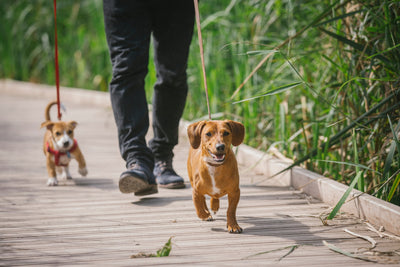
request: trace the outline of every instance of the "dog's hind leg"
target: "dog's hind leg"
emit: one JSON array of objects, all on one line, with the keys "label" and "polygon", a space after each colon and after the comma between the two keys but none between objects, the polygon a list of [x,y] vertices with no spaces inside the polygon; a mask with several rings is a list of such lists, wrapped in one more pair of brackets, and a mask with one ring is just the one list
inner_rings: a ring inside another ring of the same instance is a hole
[{"label": "dog's hind leg", "polygon": [[47,183],[48,186],[56,186],[58,183],[56,173],[56,167],[50,158],[50,156],[48,156],[47,159],[47,168],[49,177]]},{"label": "dog's hind leg", "polygon": [[72,178],[72,177],[69,171],[69,166],[65,166],[64,168],[65,176],[66,174],[66,179],[71,180]]},{"label": "dog's hind leg", "polygon": [[219,207],[219,199],[215,198],[211,198],[210,201],[210,205],[211,209],[214,213],[215,215],[216,213],[219,209],[220,205]]},{"label": "dog's hind leg", "polygon": [[69,170],[65,168],[67,167],[60,166],[56,166],[56,171],[60,179],[69,179],[68,176],[69,175],[70,177]]}]

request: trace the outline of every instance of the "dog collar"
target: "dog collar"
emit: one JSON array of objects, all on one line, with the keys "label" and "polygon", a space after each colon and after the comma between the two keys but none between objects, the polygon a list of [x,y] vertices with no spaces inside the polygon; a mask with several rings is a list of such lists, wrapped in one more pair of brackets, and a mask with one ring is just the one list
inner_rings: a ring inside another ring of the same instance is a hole
[{"label": "dog collar", "polygon": [[67,164],[60,164],[60,157],[64,155],[67,155],[68,158],[72,157],[70,155],[78,146],[77,142],[74,138],[74,142],[73,145],[68,151],[64,152],[57,150],[54,149],[50,147],[49,142],[46,142],[46,146],[47,152],[48,152],[54,155],[55,159],[55,165],[58,166],[67,166]]}]

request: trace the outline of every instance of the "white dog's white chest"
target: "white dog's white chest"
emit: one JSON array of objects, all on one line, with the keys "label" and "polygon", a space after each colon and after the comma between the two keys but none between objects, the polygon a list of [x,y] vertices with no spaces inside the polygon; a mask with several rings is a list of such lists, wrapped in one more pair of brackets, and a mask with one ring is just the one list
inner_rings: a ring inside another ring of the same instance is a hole
[{"label": "white dog's white chest", "polygon": [[68,165],[71,160],[71,156],[68,152],[67,154],[61,155],[60,154],[59,161],[59,165]]},{"label": "white dog's white chest", "polygon": [[212,186],[212,194],[218,194],[220,193],[220,189],[216,186],[215,175],[215,167],[208,165],[208,169],[211,180]]}]

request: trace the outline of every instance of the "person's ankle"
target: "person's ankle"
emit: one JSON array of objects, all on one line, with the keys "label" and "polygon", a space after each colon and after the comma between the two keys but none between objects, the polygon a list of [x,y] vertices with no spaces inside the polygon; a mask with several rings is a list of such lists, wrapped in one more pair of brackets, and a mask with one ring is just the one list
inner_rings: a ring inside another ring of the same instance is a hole
[{"label": "person's ankle", "polygon": [[172,160],[170,159],[157,159],[159,160],[155,160],[155,165],[153,173],[156,179],[158,185],[161,187],[173,189],[179,188],[183,188],[185,187],[184,183],[184,179],[175,172],[172,165]]}]

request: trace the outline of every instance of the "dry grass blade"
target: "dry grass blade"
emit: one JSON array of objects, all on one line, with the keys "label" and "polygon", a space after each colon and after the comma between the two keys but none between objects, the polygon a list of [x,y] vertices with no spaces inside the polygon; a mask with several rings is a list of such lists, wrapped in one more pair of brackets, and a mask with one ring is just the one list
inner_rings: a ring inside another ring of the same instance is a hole
[{"label": "dry grass blade", "polygon": [[[250,79],[261,67],[273,54],[275,52],[271,52],[258,63],[258,64],[252,71],[245,79],[235,91],[232,95],[230,99],[232,100],[237,94],[241,89]],[[277,51],[279,47],[283,46],[284,45],[279,45],[278,47],[277,45]],[[281,44],[286,44],[286,41],[283,43]]]},{"label": "dry grass blade", "polygon": [[278,94],[291,89],[301,84],[303,84],[303,82],[297,82],[289,84],[270,90],[262,95],[261,95],[245,99],[238,101],[232,103],[235,104],[236,104],[252,100],[262,97]]},{"label": "dry grass blade", "polygon": [[382,238],[386,236],[387,237],[397,240],[400,240],[400,237],[395,235],[390,234],[383,232],[385,230],[378,230],[370,224],[368,223],[366,223],[367,227],[367,229],[376,233]]},{"label": "dry grass blade", "polygon": [[289,245],[291,246],[287,246],[271,250],[257,253],[255,254],[250,255],[244,258],[241,259],[244,260],[257,256],[270,253],[279,251],[288,249],[289,248],[290,248],[289,252],[284,255],[285,256],[280,257],[279,261],[290,254],[296,249],[302,245]]},{"label": "dry grass blade", "polygon": [[369,223],[367,222],[366,221],[367,229],[374,232],[379,235],[380,238],[383,238],[384,237],[380,231],[379,231]]},{"label": "dry grass blade", "polygon": [[357,234],[347,229],[344,229],[345,232],[349,233],[349,234],[366,240],[370,242],[371,244],[371,249],[375,248],[377,243],[374,239],[368,236],[365,236]]},{"label": "dry grass blade", "polygon": [[280,261],[289,255],[296,250],[299,246],[300,245],[296,245],[292,246],[290,250],[284,255],[280,258],[279,259],[278,261]]},{"label": "dry grass blade", "polygon": [[347,251],[341,249],[332,244],[329,243],[324,240],[323,239],[323,244],[333,251],[341,254],[352,258],[361,260],[371,262],[376,262],[376,261],[363,257],[355,255],[354,254]]}]

